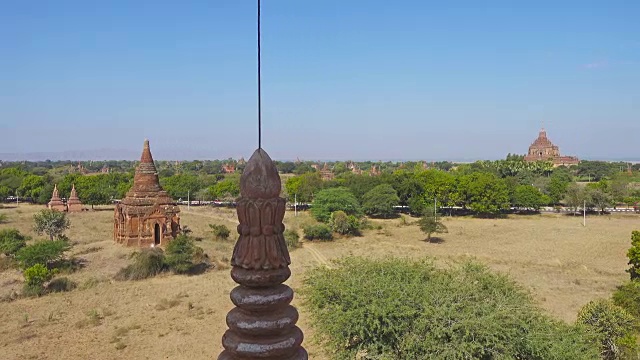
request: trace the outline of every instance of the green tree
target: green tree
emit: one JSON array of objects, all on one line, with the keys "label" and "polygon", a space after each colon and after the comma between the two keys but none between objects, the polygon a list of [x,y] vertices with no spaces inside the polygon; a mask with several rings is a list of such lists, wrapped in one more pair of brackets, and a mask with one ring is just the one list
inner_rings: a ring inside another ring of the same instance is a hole
[{"label": "green tree", "polygon": [[196,175],[188,174],[178,174],[173,176],[161,179],[160,181],[163,188],[165,190],[169,193],[171,197],[176,198],[186,198],[188,194],[194,194],[200,189],[202,185],[199,179]]},{"label": "green tree", "polygon": [[493,174],[484,172],[478,172],[467,175],[460,176],[456,189],[462,202],[462,204],[481,216],[494,216],[509,208],[509,194],[504,181]]},{"label": "green tree", "polygon": [[54,241],[54,238],[61,236],[68,227],[69,229],[70,223],[66,217],[66,213],[55,210],[49,209],[44,209],[34,215],[34,220],[35,224],[34,229],[37,234],[44,234],[48,235],[50,240]]},{"label": "green tree", "polygon": [[515,188],[514,199],[514,205],[521,208],[525,208],[532,209],[537,211],[544,203],[543,195],[538,189],[533,186],[529,185],[519,185]]},{"label": "green tree", "polygon": [[395,209],[394,207],[399,205],[400,200],[395,189],[390,184],[381,184],[372,189],[363,196],[363,204],[362,206],[365,213],[369,216],[383,218],[390,218],[396,215]]},{"label": "green tree", "polygon": [[575,213],[579,207],[583,206],[586,199],[584,189],[579,186],[579,185],[575,183],[571,183],[568,187],[565,195],[564,202],[569,208],[571,208],[575,216]]},{"label": "green tree", "polygon": [[214,199],[231,201],[238,197],[240,194],[239,178],[235,177],[231,179],[225,179],[217,183],[211,187],[209,187],[209,193]]},{"label": "green tree", "polygon": [[610,194],[606,192],[602,189],[597,187],[586,187],[587,192],[586,195],[587,203],[591,206],[596,208],[599,210],[600,214],[604,213],[606,208],[612,205],[612,198]]},{"label": "green tree", "polygon": [[630,275],[631,280],[636,280],[640,279],[640,231],[632,231],[631,241],[632,247],[627,251],[627,256],[629,260],[628,264],[631,266],[630,269],[626,270]]},{"label": "green tree", "polygon": [[16,229],[2,229],[0,232],[0,253],[3,253],[7,256],[14,256],[21,249],[26,246],[26,241],[30,240],[29,237],[22,234]]},{"label": "green tree", "polygon": [[33,199],[37,199],[39,197],[45,186],[44,180],[42,176],[32,175],[28,175],[24,177],[18,190],[20,194],[25,197],[29,197]]},{"label": "green tree", "polygon": [[424,213],[418,222],[419,228],[423,232],[427,235],[427,241],[431,241],[431,237],[433,233],[447,233],[448,229],[437,216],[437,215],[433,208],[426,208]]},{"label": "green tree", "polygon": [[600,299],[590,302],[580,309],[576,323],[584,325],[597,336],[600,341],[602,358],[606,360],[612,360],[621,359],[625,348],[630,347],[635,347],[634,323],[635,319],[626,311],[622,308],[614,304],[609,300]]},{"label": "green tree", "polygon": [[551,176],[546,188],[546,191],[552,200],[554,204],[558,204],[566,195],[569,186],[572,182],[572,178],[570,174],[565,170],[556,170]]},{"label": "green tree", "polygon": [[319,191],[315,197],[311,209],[311,213],[316,220],[323,222],[328,222],[332,213],[336,211],[344,211],[347,215],[362,216],[362,210],[360,205],[355,197],[347,188],[340,187],[338,188],[331,188]]},{"label": "green tree", "polygon": [[314,194],[321,190],[324,185],[319,173],[315,172],[311,172],[289,178],[285,184],[285,190],[290,201],[293,201],[295,196],[298,202],[308,203],[312,201]]}]

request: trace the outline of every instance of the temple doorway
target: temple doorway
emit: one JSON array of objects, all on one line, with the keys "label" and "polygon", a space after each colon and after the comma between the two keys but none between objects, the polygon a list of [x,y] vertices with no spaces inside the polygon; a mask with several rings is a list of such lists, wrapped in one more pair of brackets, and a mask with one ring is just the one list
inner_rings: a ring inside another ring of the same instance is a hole
[{"label": "temple doorway", "polygon": [[160,227],[159,224],[156,223],[154,229],[154,244],[156,245],[160,245],[161,233]]}]

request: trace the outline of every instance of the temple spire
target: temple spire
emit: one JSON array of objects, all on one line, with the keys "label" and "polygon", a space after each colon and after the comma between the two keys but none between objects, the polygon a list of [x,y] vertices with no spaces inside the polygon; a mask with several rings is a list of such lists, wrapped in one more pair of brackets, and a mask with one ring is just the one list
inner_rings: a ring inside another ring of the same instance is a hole
[{"label": "temple spire", "polygon": [[154,163],[149,144],[149,140],[145,140],[140,162],[136,168],[134,179],[134,183],[130,193],[136,193],[140,194],[152,192],[158,192],[162,190],[159,182],[158,173]]}]

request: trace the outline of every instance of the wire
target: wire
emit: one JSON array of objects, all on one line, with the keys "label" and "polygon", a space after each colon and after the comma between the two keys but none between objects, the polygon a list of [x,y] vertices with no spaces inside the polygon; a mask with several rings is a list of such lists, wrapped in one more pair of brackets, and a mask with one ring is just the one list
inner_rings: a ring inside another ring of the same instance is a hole
[{"label": "wire", "polygon": [[257,0],[257,53],[258,59],[257,63],[258,77],[258,148],[261,149],[262,131],[262,123],[261,114],[262,116],[261,107],[261,22],[261,11],[260,0]]}]

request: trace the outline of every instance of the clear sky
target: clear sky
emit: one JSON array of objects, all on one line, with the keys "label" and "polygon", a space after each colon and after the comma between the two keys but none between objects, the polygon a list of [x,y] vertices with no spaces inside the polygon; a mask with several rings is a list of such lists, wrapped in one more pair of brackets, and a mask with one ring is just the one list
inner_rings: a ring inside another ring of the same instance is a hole
[{"label": "clear sky", "polygon": [[[525,153],[543,123],[562,153],[588,158],[640,158],[640,1],[555,1],[295,0],[263,0],[263,146],[276,159],[498,159],[510,153]],[[66,0],[36,1],[0,0],[0,153],[18,153],[99,150],[116,154],[140,151],[144,138],[149,138],[156,158],[220,158],[249,156],[256,147],[256,1],[244,0],[160,1],[72,1]]]}]

